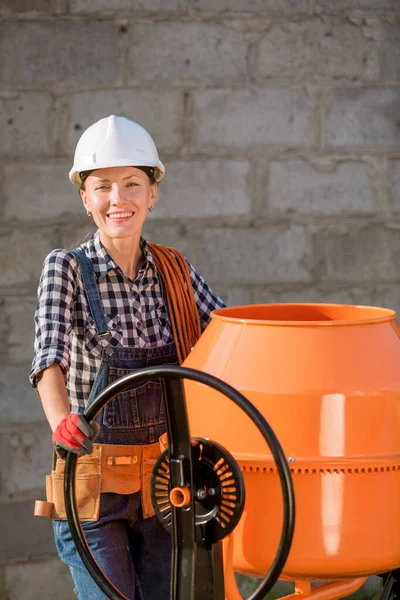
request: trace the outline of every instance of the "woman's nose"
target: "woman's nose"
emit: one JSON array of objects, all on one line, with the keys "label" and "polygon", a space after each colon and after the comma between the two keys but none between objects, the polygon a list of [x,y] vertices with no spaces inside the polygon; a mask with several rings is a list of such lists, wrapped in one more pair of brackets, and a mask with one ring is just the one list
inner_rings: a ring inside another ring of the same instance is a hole
[{"label": "woman's nose", "polygon": [[110,193],[110,201],[113,205],[117,205],[123,203],[124,201],[123,195],[120,190],[119,187],[115,185],[116,186],[112,186]]}]

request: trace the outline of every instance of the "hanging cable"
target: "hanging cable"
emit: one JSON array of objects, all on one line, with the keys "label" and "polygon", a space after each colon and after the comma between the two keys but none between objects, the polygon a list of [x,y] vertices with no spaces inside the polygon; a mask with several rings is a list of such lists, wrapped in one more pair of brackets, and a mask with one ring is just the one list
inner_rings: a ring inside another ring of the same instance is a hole
[{"label": "hanging cable", "polygon": [[189,268],[183,255],[174,248],[147,242],[148,247],[152,255],[166,292],[168,308],[172,331],[180,365],[183,362],[201,335],[201,325],[196,302],[191,282]]}]

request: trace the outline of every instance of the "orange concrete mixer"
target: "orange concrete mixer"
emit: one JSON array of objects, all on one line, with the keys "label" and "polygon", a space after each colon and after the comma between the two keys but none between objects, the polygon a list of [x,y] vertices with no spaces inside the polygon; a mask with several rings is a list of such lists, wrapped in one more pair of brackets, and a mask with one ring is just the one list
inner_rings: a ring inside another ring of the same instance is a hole
[{"label": "orange concrete mixer", "polygon": [[[297,591],[329,598],[343,597],[362,585],[368,575],[386,572],[400,566],[400,352],[399,329],[394,311],[376,307],[324,304],[277,304],[230,307],[215,311],[210,324],[182,366],[209,373],[236,388],[260,410],[275,431],[291,467],[296,501],[296,520],[292,547],[281,578],[296,581]],[[275,465],[263,439],[255,426],[237,406],[220,393],[193,381],[184,381],[191,435],[215,440],[234,456],[244,476],[246,499],[243,515],[225,547],[225,553],[233,562],[226,565],[226,599],[239,599],[230,570],[255,575],[265,574],[276,551],[282,519],[282,502]],[[311,592],[310,581],[338,580],[317,592]]]},{"label": "orange concrete mixer", "polygon": [[[153,506],[162,524],[173,533],[171,592],[172,600],[240,600],[233,571],[265,577],[249,600],[261,600],[278,577],[296,582],[293,599],[336,600],[356,591],[371,574],[382,574],[385,582],[381,600],[394,600],[400,592],[400,356],[399,330],[394,310],[376,307],[324,304],[279,304],[230,307],[213,312],[211,322],[181,367],[172,365],[144,369],[122,377],[105,388],[84,414],[90,421],[108,401],[124,390],[158,376],[164,391],[169,440],[160,440],[164,450],[150,475]],[[73,487],[77,457],[71,452],[65,461],[65,504],[72,535],[84,564],[101,589],[113,600],[125,599],[94,563],[82,535]],[[326,583],[311,588],[313,581]],[[222,579],[222,544],[224,568]]]}]

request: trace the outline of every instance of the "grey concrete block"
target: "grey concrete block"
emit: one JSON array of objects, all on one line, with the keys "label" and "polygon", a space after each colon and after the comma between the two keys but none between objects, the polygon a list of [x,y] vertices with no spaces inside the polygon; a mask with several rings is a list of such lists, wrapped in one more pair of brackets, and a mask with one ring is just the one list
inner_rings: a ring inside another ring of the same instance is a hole
[{"label": "grey concrete block", "polygon": [[53,235],[51,232],[32,230],[23,231],[21,230],[12,230],[11,232],[0,232],[0,285],[4,287],[9,287],[17,285],[37,285],[39,278],[42,264],[47,254],[54,248]]},{"label": "grey concrete block", "polygon": [[64,21],[56,20],[47,22],[28,21],[10,22],[2,25],[0,29],[0,81],[6,85],[31,85],[50,84],[58,82],[69,85],[94,83],[97,85],[106,83],[111,86],[119,78],[119,38],[121,34],[116,23],[97,21]]},{"label": "grey concrete block", "polygon": [[34,336],[34,323],[33,319],[36,303],[36,297],[31,295],[25,295],[23,296],[10,296],[3,299],[2,304],[2,309],[0,315],[0,330],[2,333],[3,346],[1,350],[4,357],[8,363],[17,364],[25,364],[32,360]]},{"label": "grey concrete block", "polygon": [[113,0],[112,6],[108,0],[70,0],[70,12],[73,14],[85,13],[86,14],[101,12],[111,12],[115,14],[115,11],[143,12],[156,14],[165,13],[169,14],[179,11],[183,4],[183,0],[154,0],[151,3],[146,0]]},{"label": "grey concrete block", "polygon": [[372,186],[368,174],[368,164],[352,161],[337,163],[322,161],[312,164],[302,160],[295,160],[285,162],[271,162],[266,209],[267,213],[274,215],[309,214],[316,215],[344,215],[350,213],[368,214],[376,211]]},{"label": "grey concrete block", "polygon": [[143,234],[146,240],[152,242],[174,247],[178,249],[189,261],[193,262],[196,249],[196,241],[191,234],[191,229],[183,225],[169,225],[161,223],[150,217],[146,222],[143,230]]},{"label": "grey concrete block", "polygon": [[47,423],[34,424],[21,428],[8,426],[6,430],[2,432],[0,444],[1,451],[0,456],[0,487],[2,495],[11,496],[45,489],[45,478],[51,469],[53,449],[51,439],[51,429]]},{"label": "grey concrete block", "polygon": [[307,281],[311,280],[312,256],[312,249],[310,236],[303,227],[294,225],[287,227],[272,225],[265,229],[237,228],[227,228],[205,229],[201,234],[196,250],[197,269],[209,280],[216,281],[220,279],[226,283],[245,284],[292,281]]},{"label": "grey concrete block", "polygon": [[306,78],[347,78],[351,80],[373,80],[378,78],[377,40],[373,38],[377,33],[372,26],[361,24],[356,27],[354,23],[335,17],[326,17],[322,18],[316,17],[307,21],[289,22],[285,21],[270,27],[263,37],[258,47],[258,55],[256,65],[256,75],[261,81],[271,77],[288,77],[301,82]]},{"label": "grey concrete block", "polygon": [[[213,81],[246,81],[248,77],[247,55],[249,46],[247,36],[243,33],[222,25],[206,22],[187,22],[183,23],[170,21],[165,23],[141,24],[132,28],[129,46],[128,65],[128,77],[133,80],[152,81]],[[144,55],[147,60],[141,60]]]},{"label": "grey concrete block", "polygon": [[273,285],[263,286],[254,286],[252,290],[253,302],[257,304],[294,303],[352,303],[349,289],[328,288],[328,285],[322,288],[312,283],[311,284],[301,285],[294,287],[289,284],[285,287],[277,287]]},{"label": "grey concrete block", "polygon": [[0,96],[0,127],[1,137],[0,154],[8,158],[44,155],[50,155],[54,150],[54,144],[52,138],[52,101],[50,95],[37,92],[2,92]]},{"label": "grey concrete block", "polygon": [[166,175],[160,186],[159,199],[155,207],[154,217],[159,218],[179,217],[183,218],[208,217],[228,215],[241,215],[250,213],[251,201],[248,191],[248,177],[249,165],[248,161],[210,160],[195,160],[191,161],[173,161],[168,163]]},{"label": "grey concrete block", "polygon": [[198,91],[194,93],[194,118],[193,144],[196,149],[206,149],[225,148],[229,150],[248,149],[255,151],[260,148],[280,146],[287,147],[302,146],[306,147],[310,144],[309,133],[311,110],[310,103],[306,95],[301,91],[288,88],[257,88],[253,89],[223,89]]},{"label": "grey concrete block", "polygon": [[391,191],[391,202],[392,210],[396,213],[400,213],[400,160],[391,160],[389,166],[389,179]]},{"label": "grey concrete block", "polygon": [[327,147],[350,147],[354,148],[367,147],[376,148],[381,150],[388,149],[400,148],[400,126],[399,122],[400,106],[400,89],[371,88],[369,89],[339,89],[333,92],[330,97],[326,118],[323,124],[323,144]]},{"label": "grey concrete block", "polygon": [[318,268],[321,279],[325,281],[330,280],[354,283],[372,281],[376,283],[382,283],[400,278],[400,264],[397,258],[400,251],[400,237],[398,231],[389,229],[381,225],[358,226],[350,224],[340,229],[325,231],[320,231],[316,236],[316,255],[318,262]]},{"label": "grey concrete block", "polygon": [[[397,20],[393,22],[386,22],[382,23],[381,39],[378,52],[380,67],[380,79],[398,81],[400,78],[400,24]],[[400,12],[400,6],[398,2],[398,9]]]},{"label": "grey concrete block", "polygon": [[86,214],[76,186],[72,185],[68,178],[68,172],[72,165],[72,157],[71,164],[38,164],[26,165],[12,164],[5,166],[4,175],[3,191],[5,199],[3,218],[6,223],[25,222],[32,223],[36,221],[40,223],[80,217],[84,220]]},{"label": "grey concrete block", "polygon": [[369,287],[369,293],[359,295],[362,298],[361,303],[366,302],[371,305],[378,306],[395,310],[400,317],[400,282],[383,285],[374,285],[372,281]]},{"label": "grey concrete block", "polygon": [[34,562],[30,564],[22,562],[6,566],[4,581],[5,589],[8,595],[3,597],[9,600],[49,600],[77,600],[73,590],[73,582],[68,567],[61,562],[58,557]]},{"label": "grey concrete block", "polygon": [[280,13],[284,14],[301,13],[310,13],[313,9],[314,4],[313,0],[216,0],[193,0],[193,8],[198,11],[202,12],[207,11],[219,13],[224,12],[236,12],[257,13]]},{"label": "grey concrete block", "polygon": [[54,14],[57,10],[60,0],[2,0],[0,7],[0,15],[8,16],[11,15],[25,15],[50,14]]},{"label": "grey concrete block", "polygon": [[46,518],[38,517],[33,517],[34,505],[34,500],[28,500],[16,502],[4,502],[0,503],[0,527],[2,534],[0,548],[0,560],[7,561],[18,559],[32,560],[41,556],[50,554],[54,554],[54,540],[51,520]]},{"label": "grey concrete block", "polygon": [[76,247],[88,240],[97,229],[92,218],[88,218],[82,225],[71,225],[67,223],[59,229],[59,235],[57,240],[56,247],[71,249]]},{"label": "grey concrete block", "polygon": [[222,299],[226,306],[235,306],[251,304],[253,300],[252,288],[248,285],[240,286],[232,286],[221,280],[215,282],[211,281],[207,281],[208,284],[215,293]]},{"label": "grey concrete block", "polygon": [[351,284],[332,284],[326,282],[323,284],[312,284],[292,286],[266,286],[262,287],[256,286],[252,288],[252,302],[257,303],[323,303],[346,304],[378,306],[398,311],[400,308],[400,283],[379,284],[375,285],[369,282],[365,282],[361,284],[352,286]]},{"label": "grey concrete block", "polygon": [[[39,422],[45,422],[45,417],[39,396],[33,389],[28,380],[31,367],[31,359],[23,365],[0,365],[0,405],[1,423],[5,424]],[[33,344],[33,339],[29,341]],[[33,347],[32,349],[32,358],[33,356]]]},{"label": "grey concrete block", "polygon": [[139,89],[117,89],[74,94],[66,98],[69,103],[70,118],[68,124],[67,136],[62,140],[64,153],[71,156],[71,167],[73,155],[77,141],[84,130],[98,120],[113,114],[126,117],[139,123],[148,130],[154,139],[159,152],[165,151],[171,153],[178,150],[183,141],[183,116],[184,112],[183,95],[181,91],[153,90]]},{"label": "grey concrete block", "polygon": [[316,9],[321,12],[327,11],[332,12],[355,10],[387,10],[398,11],[400,8],[398,0],[316,0]]}]

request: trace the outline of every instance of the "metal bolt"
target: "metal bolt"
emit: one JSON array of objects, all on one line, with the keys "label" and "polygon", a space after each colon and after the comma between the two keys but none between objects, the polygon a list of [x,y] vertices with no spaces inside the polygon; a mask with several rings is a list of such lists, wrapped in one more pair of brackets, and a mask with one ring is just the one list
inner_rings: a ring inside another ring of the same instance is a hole
[{"label": "metal bolt", "polygon": [[200,500],[204,500],[206,497],[206,491],[202,488],[198,490],[196,494],[198,499]]},{"label": "metal bolt", "polygon": [[291,456],[289,457],[288,458],[288,462],[295,462],[296,458],[295,460],[295,457]]},{"label": "metal bolt", "polygon": [[215,488],[209,488],[208,490],[208,494],[211,496],[215,496],[217,492]]}]

